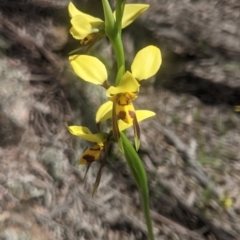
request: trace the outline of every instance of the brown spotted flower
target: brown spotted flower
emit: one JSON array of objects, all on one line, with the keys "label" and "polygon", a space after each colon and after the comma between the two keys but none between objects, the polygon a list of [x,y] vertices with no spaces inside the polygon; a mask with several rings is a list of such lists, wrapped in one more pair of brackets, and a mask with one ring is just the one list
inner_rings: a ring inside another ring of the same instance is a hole
[{"label": "brown spotted flower", "polygon": [[[100,133],[92,133],[87,127],[79,126],[68,126],[68,129],[71,134],[86,140],[94,143],[92,147],[88,148],[82,155],[79,161],[79,164],[83,165],[90,164],[100,159],[101,154],[105,149],[105,147],[109,139],[109,134],[105,133],[106,132]],[[145,120],[147,118],[154,116],[155,114],[154,112],[146,110],[137,110],[136,113],[136,117],[138,120],[138,122]],[[120,120],[119,119],[118,124],[119,131],[123,131],[128,128],[132,126],[132,123],[126,123]]]},{"label": "brown spotted flower", "polygon": [[104,86],[107,89],[106,94],[110,101],[105,102],[98,110],[96,116],[96,122],[98,123],[112,117],[113,126],[112,128],[114,136],[117,142],[119,138],[119,130],[117,122],[120,118],[125,123],[133,125],[134,131],[136,149],[138,149],[140,144],[140,132],[135,110],[133,104],[133,102],[137,97],[140,87],[139,81],[140,82],[147,79],[156,74],[161,64],[161,54],[159,48],[153,46],[149,46],[144,48],[137,53],[131,66],[131,73],[129,70],[125,73],[117,86],[109,86],[107,83],[107,71],[103,63],[98,59],[94,57],[86,55],[74,55],[70,57],[70,62],[76,74],[84,80],[95,84]]}]

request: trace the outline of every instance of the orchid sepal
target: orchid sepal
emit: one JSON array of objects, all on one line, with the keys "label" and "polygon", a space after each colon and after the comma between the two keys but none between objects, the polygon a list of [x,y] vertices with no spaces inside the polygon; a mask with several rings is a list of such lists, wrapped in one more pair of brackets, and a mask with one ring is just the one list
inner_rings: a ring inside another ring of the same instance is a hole
[{"label": "orchid sepal", "polygon": [[[128,26],[129,25],[144,12],[149,8],[149,5],[145,4],[125,4],[124,10],[122,18],[122,29]],[[116,12],[115,10],[113,14],[115,19],[116,19]]]},{"label": "orchid sepal", "polygon": [[70,62],[76,74],[85,81],[98,85],[104,85],[107,79],[108,75],[107,76],[107,71],[103,63],[97,58],[92,56],[84,55],[74,55],[69,57]]},{"label": "orchid sepal", "polygon": [[156,74],[156,73],[159,69],[162,62],[160,49],[152,45],[150,45],[140,50],[136,55],[131,66],[131,71],[133,76],[139,81],[145,80],[151,77]]}]

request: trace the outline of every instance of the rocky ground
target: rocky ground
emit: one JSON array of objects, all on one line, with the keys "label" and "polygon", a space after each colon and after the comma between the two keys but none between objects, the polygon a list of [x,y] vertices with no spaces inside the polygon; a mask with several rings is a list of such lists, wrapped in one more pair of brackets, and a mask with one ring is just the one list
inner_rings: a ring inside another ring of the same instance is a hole
[{"label": "rocky ground", "polygon": [[[0,239],[13,240],[28,239],[39,240],[48,239],[65,240],[91,239],[101,240],[146,239],[146,228],[141,210],[138,191],[124,160],[118,152],[112,149],[96,196],[92,198],[91,193],[98,165],[92,166],[84,183],[83,178],[85,169],[76,162],[88,143],[70,135],[66,129],[66,124],[77,124],[86,125],[94,131],[94,113],[99,105],[99,99],[104,100],[104,92],[99,88],[80,81],[74,74],[68,62],[68,53],[79,46],[79,43],[71,38],[68,32],[70,26],[66,0],[0,0],[0,219]],[[181,1],[145,0],[133,2],[143,2],[151,4],[149,10],[123,32],[123,37],[129,66],[137,50],[147,45],[153,44],[161,48],[163,63],[157,76],[144,84],[135,105],[137,109],[151,109],[157,113],[156,117],[141,123],[142,136],[140,154],[148,175],[150,192],[150,202],[156,239],[184,240],[211,239],[223,240],[240,239],[240,179],[239,174],[240,162],[240,115],[234,111],[235,106],[240,104],[240,30],[238,24],[240,20],[240,2],[236,0],[185,0]],[[89,1],[83,0],[76,3],[82,10],[101,17],[102,13],[100,1],[94,0]],[[102,40],[93,50],[106,63],[112,55],[112,51],[106,40]],[[109,69],[114,67],[114,63],[108,63]]]}]

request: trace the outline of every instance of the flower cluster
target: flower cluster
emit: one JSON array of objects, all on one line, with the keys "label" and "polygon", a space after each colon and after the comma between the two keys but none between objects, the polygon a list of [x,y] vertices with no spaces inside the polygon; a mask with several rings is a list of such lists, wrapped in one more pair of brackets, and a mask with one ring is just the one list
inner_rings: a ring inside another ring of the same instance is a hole
[{"label": "flower cluster", "polygon": [[[81,45],[86,45],[97,41],[102,38],[105,34],[105,24],[103,20],[82,12],[77,9],[71,1],[69,4],[69,14],[71,18],[71,22],[72,26],[70,30],[70,32],[75,39],[80,40]],[[130,24],[142,13],[147,10],[149,6],[145,4],[126,4],[125,6],[123,15],[122,20],[122,28],[126,27]],[[116,20],[116,13],[114,10],[113,15],[113,16]]]},{"label": "flower cluster", "polygon": [[[74,135],[94,143],[93,146],[85,151],[80,159],[79,163],[87,166],[87,171],[92,163],[101,159],[101,166],[99,172],[101,172],[102,167],[105,163],[107,150],[110,142],[114,140],[118,143],[122,152],[120,133],[129,127],[133,126],[134,131],[135,149],[138,150],[140,145],[140,133],[139,122],[147,118],[154,116],[154,112],[147,110],[135,110],[133,102],[139,94],[141,81],[146,80],[156,74],[161,64],[161,52],[157,47],[150,45],[140,50],[136,55],[131,65],[131,69],[122,74],[116,86],[111,86],[108,81],[108,74],[105,65],[97,58],[86,54],[72,55],[68,58],[75,73],[83,80],[106,88],[106,96],[108,100],[100,106],[96,114],[95,120],[98,125],[102,122],[111,118],[112,124],[107,134],[106,132],[92,133],[87,127],[79,126],[69,126],[68,130]],[[69,8],[69,12],[72,26],[70,32],[75,39],[80,40],[80,44],[84,46],[88,45],[91,46],[106,35],[105,27],[107,23],[100,19],[79,11],[70,1]],[[149,7],[145,4],[125,4],[124,10],[121,19],[121,28],[124,28],[130,24],[142,13]],[[111,13],[113,19],[117,22],[116,13]]]},{"label": "flower cluster", "polygon": [[131,71],[126,71],[117,86],[109,86],[107,80],[108,76],[106,68],[102,62],[95,57],[86,55],[74,55],[69,58],[72,66],[76,74],[82,79],[88,82],[106,87],[106,95],[110,100],[99,107],[96,116],[96,122],[98,123],[108,119],[108,118],[112,117],[112,129],[115,140],[119,141],[119,128],[117,123],[119,119],[128,124],[133,125],[134,131],[136,149],[139,149],[140,140],[140,133],[137,116],[132,101],[137,98],[140,88],[140,82],[149,78],[157,72],[161,63],[161,59],[160,50],[154,46],[148,46],[138,52],[133,61],[131,67]]}]

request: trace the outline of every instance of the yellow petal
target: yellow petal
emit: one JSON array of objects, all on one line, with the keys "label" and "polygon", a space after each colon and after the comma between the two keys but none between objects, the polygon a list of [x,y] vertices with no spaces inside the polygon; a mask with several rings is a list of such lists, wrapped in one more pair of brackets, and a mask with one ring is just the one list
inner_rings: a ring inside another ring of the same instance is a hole
[{"label": "yellow petal", "polygon": [[[124,10],[122,21],[122,29],[128,26],[129,25],[145,11],[148,9],[149,5],[145,4],[126,4]],[[115,19],[116,19],[116,13],[115,10],[113,14]]]},{"label": "yellow petal", "polygon": [[70,2],[68,6],[68,8],[69,14],[71,18],[77,15],[82,15],[82,12],[78,10],[72,2]]},{"label": "yellow petal", "polygon": [[156,113],[152,111],[146,110],[138,110],[136,111],[137,121],[140,122],[146,119],[156,115]]},{"label": "yellow petal", "polygon": [[150,45],[150,46],[144,48],[137,53],[133,62],[131,66],[132,75],[139,81],[147,79],[156,74],[162,62],[160,49],[154,46]]},{"label": "yellow petal", "polygon": [[94,145],[94,146],[86,150],[81,157],[79,161],[80,164],[83,165],[87,164],[87,163],[89,164],[95,161],[99,160],[101,152],[102,152],[103,148],[104,147],[97,144]]},{"label": "yellow petal", "polygon": [[80,15],[77,15],[71,19],[72,29],[71,27],[70,32],[75,39],[83,39],[88,36],[88,35],[92,33],[92,27],[88,20],[86,18]]},{"label": "yellow petal", "polygon": [[[148,110],[136,110],[135,113],[136,113],[137,121],[139,122],[144,120],[155,115],[157,115],[153,112]],[[128,124],[122,121],[123,120],[118,120],[119,127],[119,131],[122,131],[132,126],[134,124]]]},{"label": "yellow petal", "polygon": [[89,130],[89,128],[81,126],[67,126],[69,131],[70,131],[71,134],[78,136],[83,135],[88,135],[93,133]]},{"label": "yellow petal", "polygon": [[105,140],[107,136],[107,134],[103,133],[92,134],[90,130],[86,127],[78,126],[68,126],[68,129],[71,134],[79,137],[86,140],[92,142],[100,144],[98,145],[103,145],[103,143]]},{"label": "yellow petal", "polygon": [[96,122],[98,123],[106,120],[110,118],[111,118],[112,112],[113,103],[112,101],[109,101],[105,102],[105,103],[101,105],[96,114]]},{"label": "yellow petal", "polygon": [[71,18],[77,15],[81,15],[81,13],[75,6],[71,1],[68,6],[68,8],[69,14]]},{"label": "yellow petal", "polygon": [[90,82],[97,85],[102,85],[107,78],[107,72],[105,67],[103,63],[95,57],[90,56],[86,55],[74,55],[69,57],[70,62],[75,72],[79,77],[88,82]]},{"label": "yellow petal", "polygon": [[127,71],[123,76],[123,77],[120,82],[118,86],[116,87],[111,86],[106,92],[106,95],[109,97],[116,94],[121,93],[130,92],[137,93],[139,90],[139,86],[140,86],[136,79],[135,79],[131,73]]},{"label": "yellow petal", "polygon": [[72,2],[70,2],[68,8],[70,17],[72,18],[76,16],[80,16],[79,15],[84,17],[94,28],[96,26],[94,25],[98,25],[104,22],[100,19],[92,16],[88,14],[86,14],[80,11],[76,8]]}]

